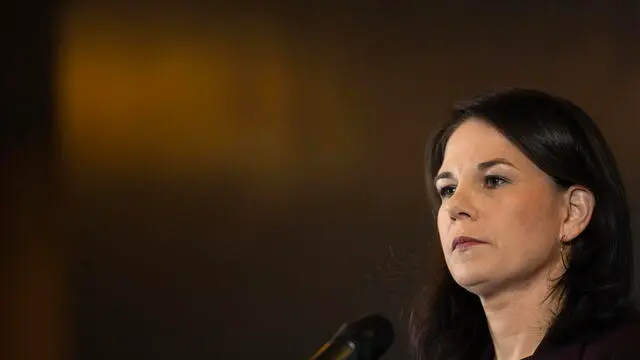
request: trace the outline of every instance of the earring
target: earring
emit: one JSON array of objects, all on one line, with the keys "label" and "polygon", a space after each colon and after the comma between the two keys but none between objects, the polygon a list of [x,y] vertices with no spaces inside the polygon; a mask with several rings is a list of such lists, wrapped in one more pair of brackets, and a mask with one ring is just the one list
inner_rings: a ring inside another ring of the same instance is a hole
[{"label": "earring", "polygon": [[567,266],[569,259],[568,260],[568,255],[566,252],[566,248],[570,248],[569,242],[566,241],[566,236],[563,235],[560,241],[560,255],[565,269],[569,266]]}]

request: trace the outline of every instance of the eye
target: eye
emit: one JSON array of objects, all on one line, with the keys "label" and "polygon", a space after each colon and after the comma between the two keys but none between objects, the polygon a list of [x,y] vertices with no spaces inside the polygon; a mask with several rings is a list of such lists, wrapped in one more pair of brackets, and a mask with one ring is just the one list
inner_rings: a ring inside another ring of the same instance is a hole
[{"label": "eye", "polygon": [[455,186],[451,185],[448,185],[443,187],[437,192],[439,193],[441,198],[447,198],[452,196],[455,190]]},{"label": "eye", "polygon": [[498,187],[504,184],[509,182],[507,179],[501,176],[493,175],[489,175],[485,177],[485,184],[487,188],[493,189]]}]

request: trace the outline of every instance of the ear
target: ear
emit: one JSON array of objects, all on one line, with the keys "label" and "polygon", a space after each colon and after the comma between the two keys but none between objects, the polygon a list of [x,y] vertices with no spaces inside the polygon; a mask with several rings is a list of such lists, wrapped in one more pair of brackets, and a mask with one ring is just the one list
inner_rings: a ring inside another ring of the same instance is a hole
[{"label": "ear", "polygon": [[595,205],[595,197],[591,191],[585,187],[577,185],[571,187],[564,193],[565,210],[566,210],[564,220],[562,224],[561,234],[565,242],[569,242],[575,239],[582,233],[589,223],[591,219]]}]

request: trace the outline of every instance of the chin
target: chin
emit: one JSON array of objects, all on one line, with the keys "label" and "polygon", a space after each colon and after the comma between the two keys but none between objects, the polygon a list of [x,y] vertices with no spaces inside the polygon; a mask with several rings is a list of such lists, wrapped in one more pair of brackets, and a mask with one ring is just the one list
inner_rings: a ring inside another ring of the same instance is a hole
[{"label": "chin", "polygon": [[452,271],[452,276],[455,282],[463,288],[470,292],[478,295],[484,292],[483,289],[488,286],[490,277],[489,274],[479,271],[475,271],[468,267],[463,268],[465,269],[455,269],[455,271]]}]

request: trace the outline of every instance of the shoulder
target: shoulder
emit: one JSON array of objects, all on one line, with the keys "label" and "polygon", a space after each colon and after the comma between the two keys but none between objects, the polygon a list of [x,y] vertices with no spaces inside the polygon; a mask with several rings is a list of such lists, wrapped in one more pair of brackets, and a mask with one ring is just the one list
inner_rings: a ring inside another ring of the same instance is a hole
[{"label": "shoulder", "polygon": [[585,345],[583,360],[595,360],[636,359],[640,359],[640,316],[633,314],[618,325]]}]

